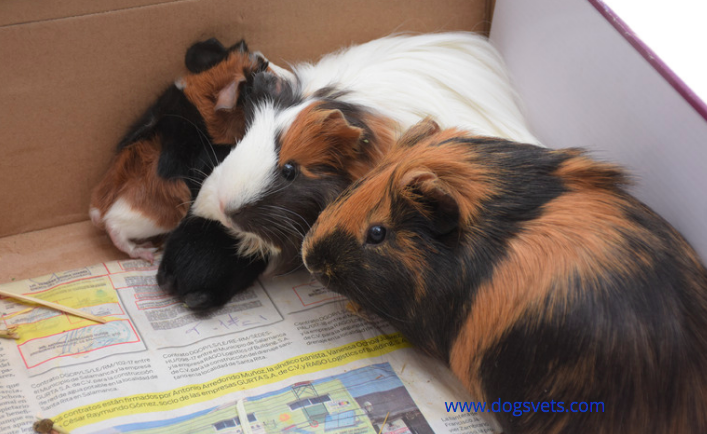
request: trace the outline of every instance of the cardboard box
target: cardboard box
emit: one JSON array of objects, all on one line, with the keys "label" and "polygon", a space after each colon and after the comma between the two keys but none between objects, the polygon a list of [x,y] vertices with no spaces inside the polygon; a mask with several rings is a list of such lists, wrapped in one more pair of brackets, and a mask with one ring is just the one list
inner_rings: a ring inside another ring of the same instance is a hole
[{"label": "cardboard box", "polygon": [[590,149],[595,157],[620,163],[629,169],[635,180],[632,192],[677,228],[697,250],[704,262],[707,258],[707,129],[707,107],[703,101],[691,99],[685,89],[642,47],[639,39],[609,12],[601,0],[577,1],[555,0],[503,0],[496,3],[490,37],[505,59],[525,107],[528,120],[534,132],[549,147],[582,147]]},{"label": "cardboard box", "polygon": [[493,13],[492,41],[504,56],[526,108],[532,130],[550,147],[582,146],[593,150],[595,156],[627,165],[636,178],[635,194],[661,214],[688,238],[704,259],[707,255],[707,195],[703,192],[707,181],[707,122],[600,13],[597,2],[554,0],[502,0],[494,7],[493,0],[404,0],[334,2],[325,0],[248,0],[237,2],[222,0],[172,1],[168,0],[90,1],[8,0],[0,3],[0,141],[3,151],[0,166],[0,283],[125,257],[102,232],[91,226],[87,214],[90,192],[106,169],[115,146],[128,126],[172,80],[184,72],[183,54],[192,42],[214,36],[229,44],[242,38],[277,64],[313,59],[346,44],[364,42],[396,31],[487,30]]},{"label": "cardboard box", "polygon": [[237,2],[225,0],[172,1],[168,0],[90,1],[7,0],[0,3],[0,141],[3,150],[0,165],[0,283],[88,265],[123,257],[103,232],[93,228],[87,217],[90,193],[106,169],[119,138],[164,88],[185,71],[182,60],[187,47],[195,41],[215,37],[229,45],[244,37],[252,49],[261,51],[272,61],[280,65],[305,60],[316,60],[319,56],[347,44],[364,42],[393,32],[459,30],[487,31],[492,0],[388,0],[384,2],[368,0],[331,1],[327,0],[246,0]]}]

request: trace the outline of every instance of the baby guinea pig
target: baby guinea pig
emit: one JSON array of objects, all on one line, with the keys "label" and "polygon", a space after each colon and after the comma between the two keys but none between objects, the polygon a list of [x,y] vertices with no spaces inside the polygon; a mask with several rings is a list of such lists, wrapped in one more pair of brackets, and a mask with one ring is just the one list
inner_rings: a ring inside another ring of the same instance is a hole
[{"label": "baby guinea pig", "polygon": [[594,161],[578,149],[551,150],[501,139],[475,137],[458,130],[441,130],[429,120],[412,128],[374,170],[350,187],[323,212],[303,242],[304,265],[326,286],[385,318],[424,351],[445,361],[478,402],[565,402],[603,402],[603,412],[508,412],[496,414],[505,433],[707,433],[707,271],[694,250],[674,228],[624,189],[626,178],[620,167]]},{"label": "baby guinea pig", "polygon": [[[242,41],[227,49],[214,39],[195,44],[188,50],[185,62],[191,72],[167,89],[149,109],[134,124],[118,145],[116,154],[107,172],[92,194],[90,216],[95,225],[106,229],[116,247],[133,257],[153,261],[155,248],[148,242],[140,241],[172,231],[187,212],[191,199],[196,196],[202,180],[229,152],[236,139],[244,134],[245,124],[238,92],[249,75],[268,69],[268,63],[261,55],[249,53],[246,44]],[[218,147],[212,146],[212,140],[230,146]]]}]

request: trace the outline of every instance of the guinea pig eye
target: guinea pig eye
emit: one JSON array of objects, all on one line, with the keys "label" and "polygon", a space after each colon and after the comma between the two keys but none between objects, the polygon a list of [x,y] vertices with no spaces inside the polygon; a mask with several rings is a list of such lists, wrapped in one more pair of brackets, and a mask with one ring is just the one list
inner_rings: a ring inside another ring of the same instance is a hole
[{"label": "guinea pig eye", "polygon": [[286,180],[291,181],[296,177],[297,171],[295,164],[288,162],[289,163],[285,163],[282,167],[281,172],[283,176]]},{"label": "guinea pig eye", "polygon": [[371,244],[379,244],[385,239],[386,235],[386,228],[382,226],[377,225],[371,226],[368,230],[366,243]]}]

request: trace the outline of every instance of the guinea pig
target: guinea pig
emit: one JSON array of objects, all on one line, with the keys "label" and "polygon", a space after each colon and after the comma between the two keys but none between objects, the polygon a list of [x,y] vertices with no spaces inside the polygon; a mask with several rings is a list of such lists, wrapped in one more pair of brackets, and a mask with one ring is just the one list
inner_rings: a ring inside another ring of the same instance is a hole
[{"label": "guinea pig", "polygon": [[269,273],[286,273],[301,266],[300,246],[304,235],[323,208],[347,186],[373,166],[403,130],[427,115],[446,125],[463,125],[480,134],[498,135],[525,141],[536,141],[526,126],[500,57],[486,39],[477,35],[459,32],[410,36],[387,37],[325,56],[316,65],[304,64],[294,66],[295,83],[289,97],[276,101],[264,99],[252,110],[247,133],[228,157],[206,179],[193,207],[193,214],[222,222],[241,241],[240,250],[243,254],[259,254],[270,261]]},{"label": "guinea pig", "polygon": [[[170,234],[164,246],[164,251],[157,274],[158,285],[165,291],[183,301],[187,307],[200,313],[207,313],[225,304],[235,295],[251,286],[266,267],[267,263],[263,258],[239,252],[239,241],[230,236],[226,227],[215,221],[205,219],[189,214]],[[245,111],[257,101],[264,98],[276,100],[284,96],[283,89],[290,89],[283,85],[287,80],[271,74],[257,75],[248,75],[246,82],[239,87],[239,107],[243,107]]]},{"label": "guinea pig", "polygon": [[[246,44],[242,41],[227,49],[214,39],[195,44],[188,50],[185,63],[191,72],[164,91],[158,99],[133,125],[118,145],[116,154],[106,174],[93,191],[89,215],[96,226],[106,229],[116,247],[133,257],[153,261],[156,248],[144,240],[172,231],[185,215],[204,178],[218,162],[223,160],[236,140],[244,134],[245,124],[239,91],[250,76],[258,72],[271,69],[266,59],[259,54],[249,53]],[[229,145],[224,147],[213,146],[213,142]]]},{"label": "guinea pig", "polygon": [[[552,150],[497,138],[480,137],[455,129],[441,130],[432,122],[423,122],[403,137],[376,168],[349,188],[323,211],[303,242],[303,260],[308,270],[330,289],[344,295],[363,308],[386,318],[422,350],[443,360],[478,401],[511,403],[515,410],[496,414],[505,433],[707,433],[707,270],[684,238],[668,223],[625,190],[627,178],[621,167],[592,160],[580,149]],[[519,411],[515,403],[563,403],[564,412]],[[603,412],[570,412],[570,402],[603,402]]]}]

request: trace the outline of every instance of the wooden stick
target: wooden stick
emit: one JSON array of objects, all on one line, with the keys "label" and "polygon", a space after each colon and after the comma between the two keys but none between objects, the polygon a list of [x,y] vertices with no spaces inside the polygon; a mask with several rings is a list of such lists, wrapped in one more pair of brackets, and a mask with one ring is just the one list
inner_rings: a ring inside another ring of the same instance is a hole
[{"label": "wooden stick", "polygon": [[9,329],[5,330],[0,330],[0,338],[15,339],[19,339],[19,335],[13,330]]},{"label": "wooden stick", "polygon": [[384,427],[386,423],[389,416],[390,412],[388,412],[382,424],[378,434],[381,434]]},{"label": "wooden stick", "polygon": [[105,324],[107,321],[100,317],[72,308],[55,303],[19,294],[11,293],[0,289],[0,295],[14,299],[36,304],[56,310],[61,311],[76,316],[91,320],[96,322]]}]

